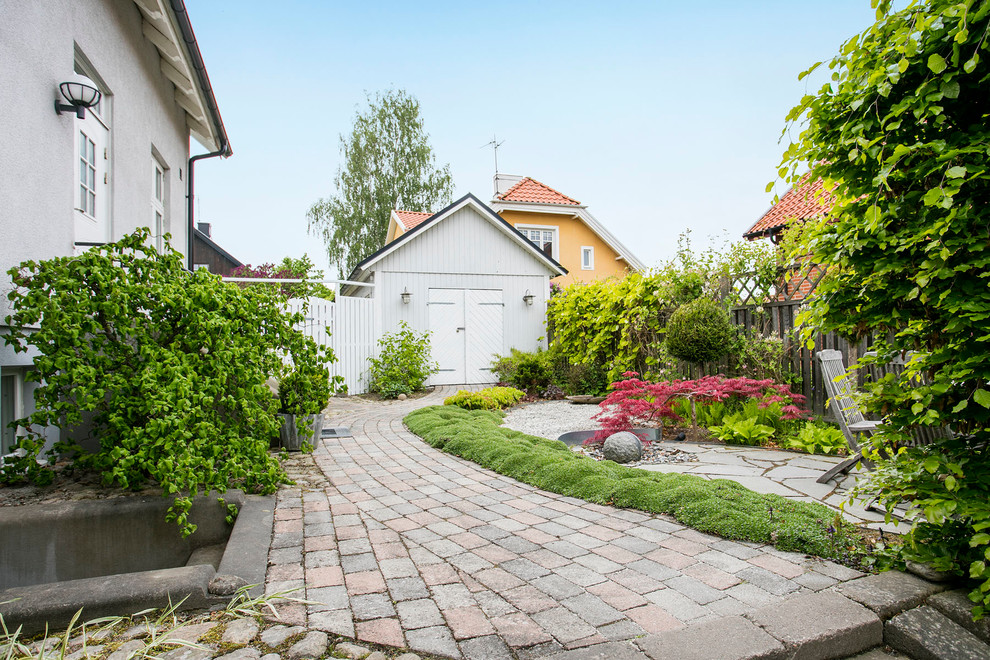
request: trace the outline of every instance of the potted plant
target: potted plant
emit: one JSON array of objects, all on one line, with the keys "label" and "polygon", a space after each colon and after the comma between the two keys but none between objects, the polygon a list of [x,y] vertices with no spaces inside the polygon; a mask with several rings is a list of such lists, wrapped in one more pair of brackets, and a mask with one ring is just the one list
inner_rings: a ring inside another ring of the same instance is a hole
[{"label": "potted plant", "polygon": [[278,386],[279,414],[282,419],[280,434],[280,445],[289,451],[300,451],[305,440],[319,438],[323,424],[323,411],[328,404],[332,392],[328,372],[319,366],[313,367],[298,366],[289,368],[280,380]]}]

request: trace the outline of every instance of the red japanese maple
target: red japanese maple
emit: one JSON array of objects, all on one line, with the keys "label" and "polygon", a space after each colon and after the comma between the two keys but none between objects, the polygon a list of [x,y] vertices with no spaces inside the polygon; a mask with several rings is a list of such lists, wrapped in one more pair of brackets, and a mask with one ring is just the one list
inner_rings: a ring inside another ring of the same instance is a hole
[{"label": "red japanese maple", "polygon": [[658,427],[664,418],[681,422],[686,421],[672,409],[676,400],[690,397],[699,403],[728,402],[746,399],[759,399],[761,408],[777,403],[784,404],[782,410],[784,419],[799,419],[807,414],[797,406],[804,403],[806,397],[790,391],[790,387],[770,379],[758,380],[747,378],[727,378],[723,376],[708,376],[693,380],[682,380],[655,382],[641,380],[638,373],[626,371],[624,380],[613,383],[611,393],[600,405],[602,410],[594,418],[604,426],[588,443],[599,443],[613,433],[630,430],[635,427]]}]

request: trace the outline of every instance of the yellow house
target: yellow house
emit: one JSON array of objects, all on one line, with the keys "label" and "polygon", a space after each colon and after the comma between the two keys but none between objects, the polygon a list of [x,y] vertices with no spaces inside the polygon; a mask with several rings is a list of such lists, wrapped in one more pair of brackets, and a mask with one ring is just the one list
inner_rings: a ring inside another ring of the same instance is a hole
[{"label": "yellow house", "polygon": [[[569,272],[552,280],[561,286],[566,286],[576,281],[589,281],[615,276],[621,277],[628,272],[644,269],[644,265],[579,202],[529,177],[497,174],[495,178],[496,194],[490,205],[499,216]],[[386,244],[405,234],[433,216],[433,213],[401,210],[392,210],[386,236]]]},{"label": "yellow house", "polygon": [[556,284],[566,286],[576,281],[588,281],[615,276],[621,277],[628,272],[644,269],[644,265],[579,202],[530,177],[496,174],[495,179],[495,198],[491,203],[492,208],[504,219],[568,270],[568,274],[553,279]]}]

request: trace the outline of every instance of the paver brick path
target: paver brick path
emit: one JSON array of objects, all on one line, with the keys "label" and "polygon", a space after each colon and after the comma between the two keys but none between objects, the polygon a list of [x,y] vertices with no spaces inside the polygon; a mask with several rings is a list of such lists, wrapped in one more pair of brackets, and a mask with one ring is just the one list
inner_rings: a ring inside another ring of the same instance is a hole
[{"label": "paver brick path", "polygon": [[354,438],[324,439],[313,454],[326,482],[279,491],[267,584],[268,592],[304,586],[310,605],[292,615],[311,628],[419,652],[461,658],[525,658],[678,628],[690,623],[743,612],[803,592],[819,591],[862,574],[844,567],[755,544],[728,541],[684,527],[667,517],[598,505],[536,489],[434,449],[406,430],[401,418],[415,408],[439,403],[452,391],[440,388],[428,397],[407,402],[381,403],[351,399],[332,404],[328,425],[350,427]]}]

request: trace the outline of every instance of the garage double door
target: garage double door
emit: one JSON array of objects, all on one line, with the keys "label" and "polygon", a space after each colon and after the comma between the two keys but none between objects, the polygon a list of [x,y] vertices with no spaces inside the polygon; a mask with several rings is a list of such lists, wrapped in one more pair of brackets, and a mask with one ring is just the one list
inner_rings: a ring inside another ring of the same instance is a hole
[{"label": "garage double door", "polygon": [[503,352],[503,303],[501,290],[473,289],[448,289],[430,288],[428,294],[429,321],[433,357],[439,366],[439,371],[432,379],[433,384],[487,384],[496,382],[491,368],[494,357]]}]

